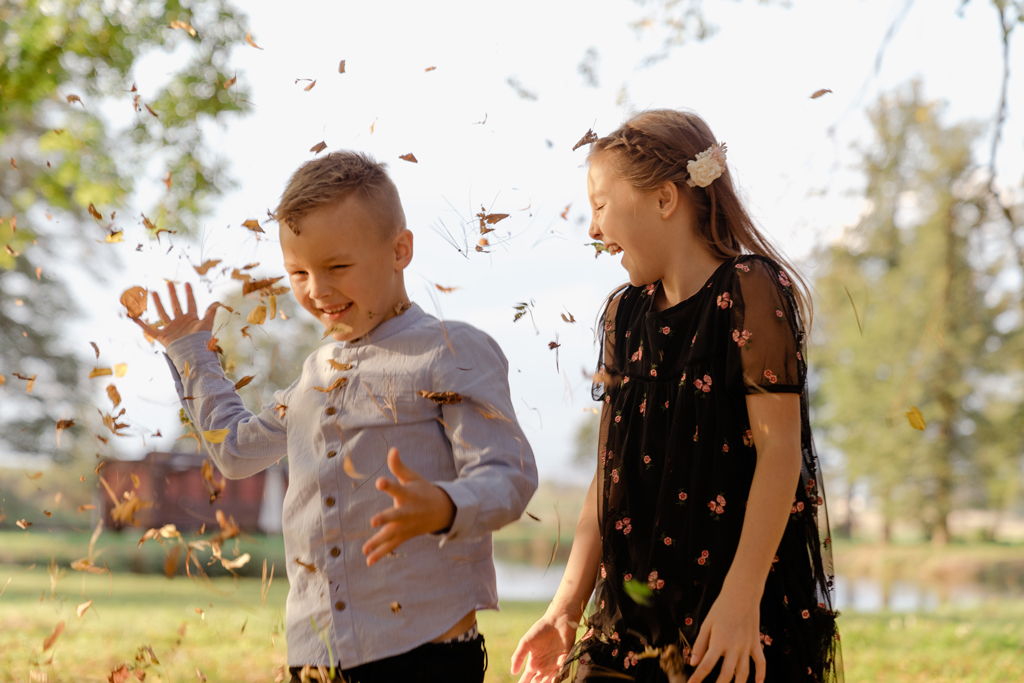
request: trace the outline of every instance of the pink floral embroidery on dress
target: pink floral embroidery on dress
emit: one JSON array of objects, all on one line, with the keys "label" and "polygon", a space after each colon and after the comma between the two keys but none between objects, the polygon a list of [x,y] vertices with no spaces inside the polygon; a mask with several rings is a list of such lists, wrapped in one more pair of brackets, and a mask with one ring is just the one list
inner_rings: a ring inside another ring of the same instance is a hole
[{"label": "pink floral embroidery on dress", "polygon": [[726,499],[720,494],[713,500],[709,501],[708,506],[712,513],[716,515],[720,515],[724,513],[726,503]]},{"label": "pink floral embroidery on dress", "polygon": [[667,546],[671,546],[673,542],[672,538],[668,536],[665,536],[663,540],[664,544]]},{"label": "pink floral embroidery on dress", "polygon": [[775,312],[776,317],[780,319],[784,317],[784,312],[780,309],[776,309]]},{"label": "pink floral embroidery on dress", "polygon": [[664,335],[669,335],[671,332],[671,328],[668,326],[663,326],[660,331]]},{"label": "pink floral embroidery on dress", "polygon": [[738,269],[744,272],[750,272],[750,268],[747,264],[743,263],[738,263],[734,266]]},{"label": "pink floral embroidery on dress", "polygon": [[694,380],[694,386],[699,390],[705,393],[711,392],[712,379],[709,375],[705,374],[702,379],[700,378]]},{"label": "pink floral embroidery on dress", "polygon": [[680,502],[684,502],[688,499],[688,495],[685,491],[681,490],[678,493],[678,498]]},{"label": "pink floral embroidery on dress", "polygon": [[631,357],[631,362],[637,362],[642,360],[643,354],[643,348],[642,343],[634,353]]},{"label": "pink floral embroidery on dress", "polygon": [[639,407],[639,414],[644,415],[646,411],[646,397],[641,403]]},{"label": "pink floral embroidery on dress", "polygon": [[616,529],[622,531],[624,535],[629,535],[632,529],[631,520],[628,516],[616,521],[615,527]]},{"label": "pink floral embroidery on dress", "polygon": [[648,587],[654,590],[659,590],[663,588],[665,584],[664,580],[659,578],[657,570],[655,570],[649,573],[648,580]]},{"label": "pink floral embroidery on dress", "polygon": [[743,440],[744,446],[749,447],[753,446],[753,441],[752,432],[749,428],[743,432]]},{"label": "pink floral embroidery on dress", "polygon": [[699,558],[697,559],[697,563],[702,566],[706,564],[709,558],[709,550],[702,550]]},{"label": "pink floral embroidery on dress", "polygon": [[645,286],[645,294],[651,296],[656,292],[657,286],[654,282]]},{"label": "pink floral embroidery on dress", "polygon": [[611,471],[611,478],[614,484],[619,482],[619,476],[618,469],[614,467]]},{"label": "pink floral embroidery on dress", "polygon": [[770,369],[766,369],[763,374],[766,379],[772,384],[777,383],[778,378]]},{"label": "pink floral embroidery on dress", "polygon": [[644,455],[642,461],[643,459],[644,464],[647,465],[651,464],[652,460],[650,455]]},{"label": "pink floral embroidery on dress", "polygon": [[740,348],[746,345],[752,336],[752,333],[748,330],[744,329],[741,331],[735,328],[732,332],[732,339]]},{"label": "pink floral embroidery on dress", "polygon": [[717,296],[717,306],[722,309],[727,309],[733,307],[733,301],[729,292],[727,291]]},{"label": "pink floral embroidery on dress", "polygon": [[790,287],[792,283],[787,276],[785,272],[781,271],[779,273],[778,279],[780,283],[783,287]]}]

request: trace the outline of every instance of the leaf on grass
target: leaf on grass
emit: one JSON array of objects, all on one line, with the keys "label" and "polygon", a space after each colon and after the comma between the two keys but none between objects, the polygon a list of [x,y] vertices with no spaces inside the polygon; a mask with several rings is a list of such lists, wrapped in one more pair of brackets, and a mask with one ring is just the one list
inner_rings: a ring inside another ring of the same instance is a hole
[{"label": "leaf on grass", "polygon": [[400,159],[413,163],[418,163],[418,160],[413,153],[408,153],[399,156],[399,160]]},{"label": "leaf on grass", "polygon": [[366,475],[359,473],[356,469],[349,454],[347,453],[343,456],[342,463],[342,468],[347,476],[353,479],[364,479]]},{"label": "leaf on grass", "polygon": [[241,225],[246,228],[255,233],[264,233],[264,232],[257,219],[246,219]]},{"label": "leaf on grass", "polygon": [[317,386],[312,387],[315,390],[324,393],[330,393],[344,386],[348,383],[349,379],[348,377],[343,376],[335,379],[330,385],[325,387]]},{"label": "leaf on grass", "polygon": [[130,318],[139,318],[147,309],[147,304],[148,292],[145,288],[138,286],[134,286],[125,290],[120,297],[120,303],[125,307]]},{"label": "leaf on grass", "polygon": [[911,427],[920,431],[924,431],[926,427],[926,421],[920,409],[916,406],[912,406],[910,410],[905,413],[906,416]]},{"label": "leaf on grass", "polygon": [[588,129],[588,130],[575,144],[572,148],[572,152],[583,146],[592,143],[598,139],[598,136],[594,133],[592,129]]},{"label": "leaf on grass", "polygon": [[89,600],[78,605],[76,609],[76,613],[77,617],[81,618],[85,613],[93,604],[93,600]]},{"label": "leaf on grass", "polygon": [[438,405],[448,405],[461,403],[464,399],[462,395],[453,391],[448,391],[436,392],[424,390],[419,390],[418,395],[433,402]]},{"label": "leaf on grass", "polygon": [[816,99],[821,97],[826,94],[832,93],[831,89],[823,88],[824,89],[819,89],[810,95],[810,99]]},{"label": "leaf on grass", "polygon": [[205,276],[209,270],[218,264],[221,263],[221,259],[208,259],[199,266],[193,266],[194,270],[201,276]]},{"label": "leaf on grass", "polygon": [[256,43],[250,33],[246,33],[245,38],[245,42],[251,46],[257,49],[263,50],[263,48]]},{"label": "leaf on grass", "polygon": [[312,146],[309,151],[317,154],[326,149],[327,145],[324,141],[320,141]]},{"label": "leaf on grass", "polygon": [[44,652],[52,647],[64,630],[65,626],[65,622],[63,621],[58,622],[53,631],[43,642],[42,651]]},{"label": "leaf on grass", "polygon": [[202,436],[207,442],[215,444],[223,443],[230,431],[230,429],[215,429],[213,430],[206,430],[202,432]]},{"label": "leaf on grass", "polygon": [[631,579],[623,582],[623,587],[628,597],[634,602],[640,605],[646,606],[650,603],[653,596],[653,590],[645,583],[636,579]]}]

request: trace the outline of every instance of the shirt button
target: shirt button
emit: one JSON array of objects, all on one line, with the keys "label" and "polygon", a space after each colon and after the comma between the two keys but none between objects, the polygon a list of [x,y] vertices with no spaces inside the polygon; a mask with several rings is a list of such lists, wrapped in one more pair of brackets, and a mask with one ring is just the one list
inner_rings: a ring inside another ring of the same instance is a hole
[{"label": "shirt button", "polygon": [[334,606],[336,610],[341,611],[343,611],[346,607],[346,603],[343,601],[338,600],[340,601],[335,602]]},{"label": "shirt button", "polygon": [[334,406],[330,406],[325,409],[325,414],[330,415],[334,415],[337,411],[335,407]]},{"label": "shirt button", "polygon": [[341,552],[340,548],[336,547],[332,547],[330,550],[330,554],[332,557],[336,557],[340,556]]},{"label": "shirt button", "polygon": [[328,496],[325,500],[325,504],[329,507],[333,507],[335,504],[335,498],[332,496]]},{"label": "shirt button", "polygon": [[336,456],[337,455],[337,451],[335,450],[331,450],[326,453],[326,457],[328,458],[332,458]]}]

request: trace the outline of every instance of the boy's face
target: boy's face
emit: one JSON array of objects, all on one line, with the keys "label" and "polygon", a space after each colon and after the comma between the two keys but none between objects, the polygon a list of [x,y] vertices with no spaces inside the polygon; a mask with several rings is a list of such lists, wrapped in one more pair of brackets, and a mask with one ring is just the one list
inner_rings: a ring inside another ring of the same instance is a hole
[{"label": "boy's face", "polygon": [[413,241],[411,232],[383,224],[385,212],[375,212],[362,200],[351,194],[341,200],[315,209],[298,220],[298,236],[285,224],[280,227],[280,242],[293,293],[302,306],[324,324],[325,329],[335,328],[332,337],[341,342],[359,338],[396,313],[396,308],[407,300],[402,272],[412,259]]}]

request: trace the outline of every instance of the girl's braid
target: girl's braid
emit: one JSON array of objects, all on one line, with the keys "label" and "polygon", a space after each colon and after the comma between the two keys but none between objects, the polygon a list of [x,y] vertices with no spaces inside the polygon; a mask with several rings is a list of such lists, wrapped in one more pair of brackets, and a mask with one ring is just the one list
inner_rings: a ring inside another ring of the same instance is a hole
[{"label": "girl's braid", "polygon": [[689,176],[686,166],[687,159],[677,150],[657,139],[637,129],[628,126],[624,126],[609,136],[610,141],[604,148],[608,150],[618,148],[635,159],[639,160],[645,158],[658,160],[669,171],[665,180],[671,179],[680,182],[685,181]]}]

